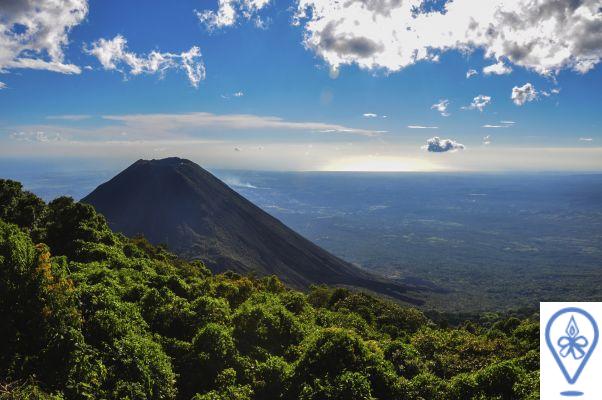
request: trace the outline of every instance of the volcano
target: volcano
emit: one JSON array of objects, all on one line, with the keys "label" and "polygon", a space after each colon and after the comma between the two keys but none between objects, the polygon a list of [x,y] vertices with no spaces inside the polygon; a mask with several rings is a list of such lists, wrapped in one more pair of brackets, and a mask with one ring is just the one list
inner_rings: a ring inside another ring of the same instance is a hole
[{"label": "volcano", "polygon": [[276,275],[286,284],[297,289],[306,289],[315,284],[337,285],[365,289],[418,305],[421,301],[408,293],[422,291],[420,288],[393,282],[367,272],[333,255],[300,235],[246,199],[210,173],[192,161],[174,157],[158,160],[139,160],[107,182],[99,186],[81,201],[95,206],[97,211],[105,216],[111,228],[128,236],[143,235],[153,244],[164,244],[173,252],[186,259],[199,259],[213,271],[217,273],[229,270],[243,274],[252,273],[259,276]]}]

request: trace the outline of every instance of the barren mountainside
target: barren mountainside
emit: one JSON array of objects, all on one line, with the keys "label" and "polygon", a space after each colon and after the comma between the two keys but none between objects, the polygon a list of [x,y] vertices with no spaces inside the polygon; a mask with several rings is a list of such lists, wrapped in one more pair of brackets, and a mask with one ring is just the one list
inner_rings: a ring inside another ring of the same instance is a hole
[{"label": "barren mountainside", "polygon": [[243,273],[253,272],[259,275],[276,275],[291,286],[304,289],[313,284],[343,285],[363,288],[416,304],[421,302],[409,292],[417,292],[423,289],[390,282],[370,274],[336,257],[301,236],[250,202],[198,165],[188,160],[177,158],[167,158],[160,160],[139,160],[109,181],[101,185],[81,201],[92,205],[106,217],[112,229],[130,236],[141,234],[154,244],[164,243],[171,250],[188,259],[200,259],[215,272],[227,270]]}]

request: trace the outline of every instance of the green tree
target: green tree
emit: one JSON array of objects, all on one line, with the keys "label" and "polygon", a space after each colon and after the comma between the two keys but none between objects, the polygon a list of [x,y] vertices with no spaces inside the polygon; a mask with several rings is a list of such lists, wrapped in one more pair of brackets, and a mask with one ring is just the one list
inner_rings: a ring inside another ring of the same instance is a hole
[{"label": "green tree", "polygon": [[267,353],[284,356],[288,349],[299,344],[303,337],[302,327],[296,316],[289,311],[271,295],[265,294],[258,300],[250,300],[241,305],[233,316],[233,334],[239,347],[244,354],[250,354],[261,355]]},{"label": "green tree", "polygon": [[44,202],[36,196],[29,192],[23,191],[21,183],[9,180],[0,179],[0,218],[6,222],[13,223],[23,228],[30,230],[36,227],[37,220],[42,217],[45,211],[46,206]]},{"label": "green tree", "polygon": [[46,243],[55,254],[68,256],[71,260],[86,261],[101,261],[101,258],[94,258],[82,251],[80,246],[85,243],[92,243],[103,244],[111,246],[116,244],[115,236],[110,230],[103,216],[96,213],[93,207],[87,204],[79,203],[68,197],[59,197],[48,204],[46,215],[43,220],[44,230],[38,239]]}]

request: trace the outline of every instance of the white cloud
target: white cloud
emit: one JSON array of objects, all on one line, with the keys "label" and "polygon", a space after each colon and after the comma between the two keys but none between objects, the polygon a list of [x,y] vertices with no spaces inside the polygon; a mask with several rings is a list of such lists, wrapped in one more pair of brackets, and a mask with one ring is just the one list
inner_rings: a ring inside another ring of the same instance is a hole
[{"label": "white cloud", "polygon": [[595,139],[588,137],[581,137],[580,136],[579,141],[586,142],[591,142]]},{"label": "white cloud", "polygon": [[462,107],[462,109],[468,110],[472,110],[476,109],[482,112],[485,107],[491,102],[491,96],[479,95],[473,98],[473,100],[469,106]]},{"label": "white cloud", "polygon": [[447,110],[449,104],[449,100],[445,99],[441,99],[438,103],[433,104],[430,109],[436,109],[441,115],[442,116],[447,117],[451,115]]},{"label": "white cloud", "polygon": [[8,88],[7,87],[7,85],[5,83],[1,82],[0,83],[0,90]]},{"label": "white cloud", "polygon": [[364,112],[363,117],[368,118],[374,118],[378,117],[378,115],[374,113],[365,113]]},{"label": "white cloud", "polygon": [[503,124],[510,125],[515,124],[515,121],[506,120],[503,120],[499,122]]},{"label": "white cloud", "polygon": [[69,43],[68,35],[71,29],[81,23],[85,18],[88,12],[88,0],[27,0],[6,0],[0,2],[0,72],[12,69],[26,68],[52,71],[68,74],[79,74],[82,70],[77,66],[65,61],[64,49]]},{"label": "white cloud", "polygon": [[47,116],[46,119],[55,120],[79,121],[80,121],[92,118],[91,117],[90,115],[77,114],[74,114],[70,115],[57,115]]},{"label": "white cloud", "polygon": [[483,69],[483,74],[486,75],[492,75],[490,74],[498,75],[502,75],[509,74],[512,72],[512,68],[506,65],[505,64],[504,62],[500,60],[496,63],[485,67]]},{"label": "white cloud", "polygon": [[486,124],[481,127],[486,128],[507,128],[510,126],[508,125],[496,125],[490,124]]},{"label": "white cloud", "polygon": [[553,88],[549,91],[541,90],[540,93],[542,95],[545,97],[549,97],[553,95],[559,94],[560,93],[560,89],[556,88]]},{"label": "white cloud", "polygon": [[[77,125],[58,120],[53,123],[10,126],[0,130],[0,154],[4,145],[3,136],[13,144],[32,142],[55,142],[62,145],[78,145],[82,146],[105,143],[110,143],[116,146],[121,145],[135,146],[153,143],[152,149],[163,146],[180,145],[183,150],[186,143],[225,142],[232,140],[229,152],[234,147],[240,147],[242,141],[247,141],[255,135],[270,135],[275,142],[289,142],[296,139],[300,140],[320,134],[327,134],[333,139],[349,140],[353,137],[378,137],[386,132],[358,128],[323,122],[301,121],[291,121],[276,117],[244,114],[216,114],[196,112],[184,114],[142,114],[110,115],[100,116],[89,124]],[[45,132],[37,137],[37,132]]]},{"label": "white cloud", "polygon": [[[186,72],[188,78],[192,86],[198,87],[200,81],[205,79],[206,73],[205,66],[203,62],[201,57],[201,53],[199,47],[194,46],[187,52],[182,52],[179,57],[181,62],[181,66]],[[177,61],[178,55],[170,55]]]},{"label": "white cloud", "polygon": [[272,21],[271,18],[262,18],[258,16],[256,18],[255,16],[254,24],[256,28],[263,30],[267,30]]},{"label": "white cloud", "polygon": [[20,131],[22,132],[15,132],[11,133],[9,137],[14,140],[28,142],[41,142],[39,143],[61,141],[62,139],[61,134],[57,133],[49,135],[44,132],[40,131],[34,132],[26,132]]},{"label": "white cloud", "polygon": [[483,138],[483,145],[490,145],[492,141],[491,136],[492,135],[488,135],[484,137]]},{"label": "white cloud", "polygon": [[407,127],[411,129],[438,129],[438,127],[436,126],[431,126],[413,125],[408,125]]},{"label": "white cloud", "polygon": [[356,64],[361,68],[397,71],[420,61],[437,60],[442,52],[453,50],[467,52],[482,49],[486,58],[495,60],[506,59],[511,63],[544,74],[551,74],[567,68],[583,73],[593,68],[602,59],[602,17],[599,0],[457,0],[445,2],[442,12],[426,9],[424,0],[351,0],[347,1],[327,0],[299,0],[294,23],[302,26],[305,33],[304,44],[332,66]]},{"label": "white cloud", "polygon": [[474,69],[469,69],[466,73],[466,79],[468,79],[472,77],[473,76],[478,75],[478,72]]},{"label": "white cloud", "polygon": [[438,153],[445,152],[453,152],[465,149],[465,146],[451,139],[441,139],[437,136],[427,140],[427,144],[421,148],[430,152],[434,152]]},{"label": "white cloud", "polygon": [[160,131],[167,133],[175,133],[191,130],[196,132],[200,128],[216,130],[244,131],[257,130],[302,131],[324,133],[339,133],[366,136],[378,136],[386,131],[378,131],[347,127],[342,125],[318,122],[304,122],[288,121],[281,118],[270,116],[260,116],[248,114],[215,114],[203,112],[182,114],[150,114],[116,115],[103,116],[104,119],[118,122],[139,132]]},{"label": "white cloud", "polygon": [[200,49],[194,45],[189,51],[176,54],[167,52],[163,53],[154,50],[147,55],[138,55],[127,50],[127,41],[122,35],[118,35],[111,39],[106,39],[102,38],[93,43],[90,48],[85,47],[85,52],[96,57],[105,70],[117,70],[127,75],[152,74],[158,73],[162,76],[168,69],[179,69],[185,72],[192,86],[198,87],[200,81],[205,79],[205,67],[201,55]]},{"label": "white cloud", "polygon": [[206,25],[208,29],[215,29],[233,25],[236,19],[236,11],[233,5],[236,2],[229,0],[219,0],[217,11],[206,10],[201,12],[195,11],[200,21]]},{"label": "white cloud", "polygon": [[240,91],[238,91],[231,94],[232,95],[228,94],[221,94],[220,97],[224,99],[229,99],[232,97],[236,97],[236,98],[245,96],[244,95],[244,92]]},{"label": "white cloud", "polygon": [[257,189],[258,187],[248,182],[244,181],[243,181],[239,178],[235,176],[226,176],[224,177],[220,177],[221,180],[229,186],[237,188]]},{"label": "white cloud", "polygon": [[523,106],[526,102],[530,102],[537,99],[537,92],[534,86],[530,83],[527,83],[520,87],[515,86],[512,90],[511,100],[518,106]]},{"label": "white cloud", "polygon": [[245,20],[249,20],[254,19],[255,26],[261,29],[265,29],[267,25],[268,20],[263,19],[256,14],[270,4],[270,0],[218,0],[218,10],[211,10],[195,11],[195,13],[201,23],[202,23],[211,31],[234,25],[240,16]]}]

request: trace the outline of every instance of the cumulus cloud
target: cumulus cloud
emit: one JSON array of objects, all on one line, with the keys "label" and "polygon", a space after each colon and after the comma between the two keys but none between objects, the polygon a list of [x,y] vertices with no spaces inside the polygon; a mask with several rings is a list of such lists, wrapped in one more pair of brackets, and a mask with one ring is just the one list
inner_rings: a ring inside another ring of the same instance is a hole
[{"label": "cumulus cloud", "polygon": [[534,86],[530,83],[527,83],[520,87],[515,86],[512,90],[511,98],[514,103],[518,106],[523,106],[526,102],[530,102],[537,99],[537,92]]},{"label": "cumulus cloud", "polygon": [[487,66],[483,68],[483,74],[486,75],[502,75],[509,74],[512,72],[512,68],[506,65],[505,64],[504,62],[500,60],[500,61],[494,64]]},{"label": "cumulus cloud", "polygon": [[154,74],[159,73],[162,77],[168,69],[178,69],[185,72],[192,86],[197,87],[201,81],[205,79],[205,67],[201,55],[200,49],[194,45],[189,51],[176,54],[167,52],[163,53],[154,50],[147,55],[138,55],[127,50],[127,41],[122,35],[118,35],[111,39],[106,39],[102,38],[93,43],[90,47],[84,47],[85,52],[96,57],[105,70],[117,70],[127,75]]},{"label": "cumulus cloud", "polygon": [[218,0],[218,10],[209,10],[195,11],[195,13],[201,23],[205,25],[210,31],[234,25],[239,18],[246,20],[254,19],[255,26],[262,29],[265,29],[267,21],[256,14],[270,4],[270,0]]},{"label": "cumulus cloud", "polygon": [[8,88],[7,87],[7,85],[5,83],[1,82],[0,83],[0,90]]},{"label": "cumulus cloud", "polygon": [[378,117],[378,115],[374,113],[365,113],[364,112],[363,117],[368,118],[374,118]]},{"label": "cumulus cloud", "polygon": [[477,75],[479,73],[474,69],[469,69],[466,73],[466,79],[468,79],[472,77],[473,76]]},{"label": "cumulus cloud", "polygon": [[41,131],[35,132],[17,132],[11,133],[9,137],[14,140],[28,142],[40,142],[38,143],[62,141],[62,136],[58,133],[49,135]]},{"label": "cumulus cloud", "polygon": [[442,116],[447,117],[451,115],[447,110],[449,104],[449,100],[445,99],[441,99],[439,102],[432,105],[431,108],[437,110],[441,115]]},{"label": "cumulus cloud", "polygon": [[486,58],[496,60],[504,59],[513,64],[544,74],[552,74],[567,68],[583,73],[592,69],[602,59],[602,14],[599,0],[463,0],[445,1],[441,11],[428,7],[425,0],[299,0],[294,22],[304,28],[304,44],[332,66],[355,64],[361,68],[397,71],[422,60],[437,60],[442,52],[453,50],[467,52],[482,49]]},{"label": "cumulus cloud", "polygon": [[65,61],[64,51],[69,42],[68,36],[71,29],[81,23],[88,13],[88,0],[65,0],[61,1],[51,0],[2,0],[0,4],[0,71],[23,68],[46,70],[68,74],[77,74],[82,71],[79,67]]},{"label": "cumulus cloud", "polygon": [[491,135],[486,135],[488,136],[483,137],[483,145],[490,145],[492,141],[491,139]]},{"label": "cumulus cloud", "polygon": [[407,127],[411,129],[438,129],[438,127],[436,126],[432,126],[414,125],[408,125]]},{"label": "cumulus cloud", "polygon": [[469,110],[473,110],[478,109],[481,113],[485,107],[491,102],[491,96],[479,95],[475,97],[474,98],[470,105],[463,107],[462,108],[462,109]]},{"label": "cumulus cloud", "polygon": [[427,144],[421,148],[430,152],[434,152],[438,153],[445,152],[453,152],[465,149],[464,145],[450,139],[442,139],[438,137],[434,137],[427,140]]}]

